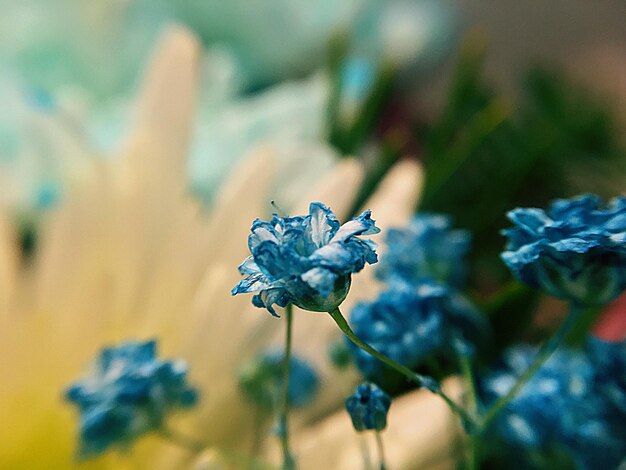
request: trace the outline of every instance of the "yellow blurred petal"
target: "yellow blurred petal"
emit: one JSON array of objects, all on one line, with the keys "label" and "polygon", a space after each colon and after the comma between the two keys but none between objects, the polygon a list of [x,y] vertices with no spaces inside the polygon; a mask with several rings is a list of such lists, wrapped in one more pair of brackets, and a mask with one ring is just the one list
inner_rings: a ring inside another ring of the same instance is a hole
[{"label": "yellow blurred petal", "polygon": [[136,121],[128,142],[128,159],[126,163],[131,181],[160,185],[178,184],[180,189],[186,180],[187,153],[198,84],[200,44],[192,33],[183,27],[170,27],[162,39],[147,71],[136,110]]},{"label": "yellow blurred petal", "polygon": [[10,305],[13,297],[17,281],[18,257],[18,247],[14,228],[7,219],[9,218],[0,212],[0,327],[5,328],[7,324]]},{"label": "yellow blurred petal", "polygon": [[305,194],[293,210],[293,214],[307,214],[309,210],[309,206],[310,202],[319,201],[330,207],[335,214],[340,220],[344,220],[349,216],[348,212],[353,202],[364,176],[364,171],[361,163],[356,158],[346,158],[337,163],[333,169],[326,175],[322,176],[319,183]]},{"label": "yellow blurred petal", "polygon": [[370,209],[377,225],[383,229],[382,236],[386,229],[406,224],[413,214],[423,185],[423,168],[419,162],[409,159],[404,159],[395,164],[381,182],[375,192],[364,205],[363,209]]},{"label": "yellow blurred petal", "polygon": [[[384,256],[385,247],[383,241],[387,229],[406,225],[414,213],[417,201],[422,189],[423,181],[423,170],[421,164],[416,161],[407,159],[396,163],[381,182],[375,192],[365,204],[363,209],[370,209],[377,226],[381,228],[381,233],[370,237],[379,245],[377,251],[380,261]],[[374,277],[375,264],[373,268],[367,267],[357,275],[353,276],[353,280],[349,296],[342,305],[342,310],[346,315],[356,302],[374,299],[381,289]]]},{"label": "yellow blurred petal", "polygon": [[[450,457],[458,452],[458,441],[461,430],[457,419],[440,398],[425,390],[418,390],[395,399],[392,404],[388,417],[388,427],[383,433],[388,468],[399,469],[454,469],[457,463]],[[348,414],[345,410],[341,410],[300,433],[294,441],[294,450],[298,457],[299,468],[303,470],[325,468],[361,468],[363,460],[358,435],[354,430]],[[453,378],[446,381],[444,386],[453,398],[458,399],[462,393],[461,381]],[[372,439],[369,445],[372,449],[375,445]]]}]

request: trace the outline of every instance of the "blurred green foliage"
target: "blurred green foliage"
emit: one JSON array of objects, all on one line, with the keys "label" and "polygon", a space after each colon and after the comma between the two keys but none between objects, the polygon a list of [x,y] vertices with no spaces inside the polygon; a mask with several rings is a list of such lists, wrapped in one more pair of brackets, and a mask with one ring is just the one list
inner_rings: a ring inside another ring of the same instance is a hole
[{"label": "blurred green foliage", "polygon": [[626,152],[610,105],[569,81],[560,72],[538,67],[531,68],[523,81],[521,94],[515,106],[490,85],[483,73],[484,49],[470,43],[461,53],[441,115],[436,121],[420,128],[417,133],[425,145],[426,182],[418,210],[449,213],[455,218],[457,226],[471,230],[474,236],[470,280],[476,298],[484,298],[484,292],[498,292],[481,305],[493,324],[496,350],[503,347],[528,326],[538,299],[537,293],[514,282],[499,257],[505,242],[499,231],[508,225],[505,215],[511,208],[528,206],[545,207],[550,200],[591,191],[606,197],[614,196],[626,179]]},{"label": "blurred green foliage", "polygon": [[342,94],[340,72],[348,47],[345,36],[338,35],[330,43],[327,69],[332,82],[328,111],[328,141],[342,155],[361,154],[369,141],[378,140],[375,152],[362,157],[367,176],[353,204],[353,214],[358,211],[385,174],[403,153],[412,137],[421,145],[425,171],[425,186],[416,210],[452,214],[457,227],[468,229],[473,235],[469,280],[471,294],[489,318],[493,328],[493,354],[520,338],[531,322],[540,297],[538,292],[514,281],[499,257],[506,241],[499,231],[507,225],[506,212],[516,207],[545,207],[551,200],[591,191],[609,199],[621,190],[626,177],[626,149],[620,135],[620,129],[609,103],[569,80],[562,72],[543,67],[531,67],[523,78],[516,100],[501,93],[487,79],[484,72],[485,47],[471,40],[461,49],[440,116],[432,122],[420,123],[413,136],[397,137],[403,133],[387,131],[375,136],[393,93],[394,71],[383,67],[376,70],[374,84],[364,99],[354,122],[342,123],[338,117]]},{"label": "blurred green foliage", "polygon": [[620,183],[626,180],[626,152],[620,138],[616,121],[608,105],[570,82],[558,72],[536,67],[529,71],[523,82],[523,91],[515,108],[488,83],[483,72],[484,49],[472,45],[462,51],[447,97],[443,112],[437,121],[418,131],[425,144],[426,182],[419,210],[452,213],[460,227],[470,229],[474,235],[474,257],[483,282],[492,280],[499,284],[506,276],[503,266],[497,261],[504,242],[498,231],[507,225],[505,211],[520,206],[544,207],[551,199],[571,196],[583,192],[594,192],[607,197],[614,195]]}]

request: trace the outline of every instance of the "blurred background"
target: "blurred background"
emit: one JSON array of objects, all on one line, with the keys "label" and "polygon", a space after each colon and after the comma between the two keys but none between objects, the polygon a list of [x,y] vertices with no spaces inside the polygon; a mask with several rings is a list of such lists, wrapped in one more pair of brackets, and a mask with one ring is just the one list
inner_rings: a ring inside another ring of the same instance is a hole
[{"label": "blurred background", "polygon": [[[0,459],[5,468],[63,468],[72,458],[74,421],[60,403],[58,390],[81,370],[103,342],[155,334],[164,340],[165,350],[188,358],[192,367],[213,367],[212,374],[200,372],[193,379],[217,391],[187,429],[203,429],[220,444],[238,446],[239,429],[234,423],[218,429],[209,424],[221,419],[236,422],[248,410],[236,400],[235,379],[216,386],[211,378],[229,376],[241,361],[257,352],[263,341],[276,343],[276,327],[265,327],[264,313],[229,297],[252,218],[271,214],[270,199],[289,212],[301,209],[304,196],[327,197],[345,220],[365,205],[379,209],[381,223],[401,225],[417,210],[449,213],[456,227],[470,230],[473,238],[466,292],[488,317],[494,336],[483,358],[486,363],[515,339],[541,340],[563,318],[563,304],[513,282],[499,258],[506,211],[517,206],[545,207],[551,199],[592,191],[607,198],[624,192],[626,175],[626,3],[621,0],[555,0],[551,1],[417,0],[0,0],[0,328],[0,351],[17,359],[1,366],[8,380],[0,386],[0,422],[21,423],[6,428],[9,450]],[[344,392],[335,390],[302,419],[303,426],[320,422],[339,408]],[[626,332],[624,298],[601,328],[603,336],[622,340]],[[333,378],[324,351],[338,338],[325,333],[303,350]],[[247,321],[226,353],[197,335],[209,326],[216,342]],[[146,455],[158,455],[148,443],[127,468],[146,468]],[[57,460],[44,458],[29,455],[36,446],[59,450]],[[178,453],[158,461],[163,468],[176,468]],[[122,468],[119,459],[97,462],[103,468]],[[219,322],[206,315],[215,309],[226,312]],[[38,398],[31,391],[36,387],[55,391]],[[308,446],[308,462],[314,462],[319,449]],[[450,364],[444,364],[440,376],[450,375]],[[450,448],[433,446],[446,456]]]},{"label": "blurred background", "polygon": [[[618,0],[601,2],[573,1],[540,2],[426,1],[402,1],[382,2],[363,0],[308,2],[237,2],[101,0],[87,3],[68,0],[5,2],[1,27],[0,66],[3,74],[0,89],[5,104],[0,119],[0,147],[4,203],[27,206],[48,201],[60,190],[57,183],[80,166],[71,156],[41,142],[46,139],[31,113],[55,115],[91,149],[106,156],[120,145],[132,111],[129,102],[162,29],[173,23],[186,25],[202,40],[204,60],[208,65],[201,71],[203,84],[190,160],[190,178],[197,193],[210,198],[212,188],[250,143],[284,126],[280,118],[291,111],[311,133],[315,123],[305,123],[308,106],[323,107],[322,91],[301,82],[319,70],[329,67],[333,54],[346,54],[346,100],[357,100],[382,65],[394,64],[394,94],[386,96],[387,113],[380,111],[375,119],[380,125],[413,129],[417,122],[441,118],[463,45],[472,42],[485,92],[504,99],[512,114],[523,113],[530,69],[537,66],[567,77],[573,86],[584,85],[583,95],[591,95],[613,112],[620,126],[615,133],[622,137],[626,90],[625,77],[626,6]],[[267,92],[278,82],[295,81],[309,92],[294,101],[297,85],[272,94]],[[222,130],[244,136],[234,143]],[[210,172],[206,167],[212,154],[217,154]]]}]

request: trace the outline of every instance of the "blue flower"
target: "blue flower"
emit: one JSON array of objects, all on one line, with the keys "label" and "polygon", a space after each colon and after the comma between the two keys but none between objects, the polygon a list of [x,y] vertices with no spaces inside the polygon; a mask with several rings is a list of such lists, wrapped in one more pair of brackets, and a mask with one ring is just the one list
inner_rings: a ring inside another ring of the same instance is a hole
[{"label": "blue flower", "polygon": [[268,310],[272,315],[277,316],[273,305],[284,307],[291,302],[306,310],[328,312],[334,310],[345,298],[348,292],[352,274],[360,271],[367,264],[377,263],[376,244],[369,240],[363,240],[357,236],[379,233],[380,229],[376,227],[369,210],[341,226],[339,222],[329,208],[318,202],[310,203],[309,215],[283,218],[275,214],[269,222],[257,219],[253,223],[248,241],[251,256],[246,259],[239,268],[240,273],[246,277],[233,288],[232,294],[259,292],[251,299],[254,305]]},{"label": "blue flower", "polygon": [[114,446],[124,447],[140,436],[163,426],[167,414],[177,408],[193,407],[197,400],[197,392],[186,383],[187,365],[182,361],[165,361],[156,358],[156,340],[142,342],[127,342],[115,347],[104,348],[90,370],[89,374],[73,384],[65,391],[65,398],[76,405],[80,412],[80,456],[87,457],[98,454]]},{"label": "blue flower", "polygon": [[[271,410],[275,408],[282,398],[284,380],[283,371],[283,352],[270,350],[244,365],[239,374],[239,385],[245,397],[255,405],[265,409]],[[296,356],[292,355],[290,359],[289,400],[290,406],[296,408],[304,407],[313,401],[319,390],[319,377],[315,370],[304,360]]]},{"label": "blue flower", "polygon": [[380,431],[386,428],[387,422],[387,416],[391,403],[391,397],[375,384],[370,382],[364,382],[356,387],[354,393],[347,398],[345,402],[345,406],[352,420],[353,425],[356,431],[373,430]]},{"label": "blue flower", "polygon": [[626,414],[626,339],[619,342],[610,342],[604,341],[598,338],[592,337],[587,344],[587,348],[591,360],[594,364],[598,372],[600,378],[599,383],[599,391],[622,412]]},{"label": "blue flower", "polygon": [[618,296],[626,287],[626,198],[622,196],[616,198],[605,208],[601,208],[601,200],[596,195],[584,195],[571,199],[555,200],[547,211],[532,208],[518,209],[509,212],[508,217],[517,226],[503,231],[509,240],[506,248],[501,257],[517,278],[528,284],[542,289],[554,296],[583,304],[606,304]]},{"label": "blue flower", "polygon": [[332,365],[339,370],[344,369],[349,366],[352,360],[352,354],[347,343],[346,343],[344,339],[339,339],[331,344],[328,351],[328,357]]},{"label": "blue flower", "polygon": [[[578,468],[598,469],[616,468],[626,451],[626,444],[621,438],[626,430],[626,415],[602,391],[609,375],[595,363],[590,352],[563,349],[557,351],[540,369],[496,419],[490,431],[499,442],[506,444],[505,454],[508,459],[517,459],[521,456],[528,461],[535,460],[540,456],[564,454],[570,458]],[[507,393],[533,360],[536,349],[528,345],[512,347],[504,353],[502,366],[479,381],[482,396],[488,404]],[[613,362],[612,358],[604,357],[605,361]],[[626,391],[622,388],[621,395],[626,395]]]},{"label": "blue flower", "polygon": [[[350,321],[355,333],[376,350],[409,368],[414,368],[427,358],[446,351],[450,346],[462,354],[471,354],[474,345],[482,340],[488,328],[485,321],[473,305],[457,292],[437,284],[430,282],[416,286],[394,283],[390,289],[384,292],[374,302],[357,304],[350,314]],[[348,341],[348,346],[353,353],[357,366],[366,377],[382,380],[386,368],[380,361]]]},{"label": "blue flower", "polygon": [[377,268],[376,273],[381,280],[389,282],[399,279],[405,282],[415,283],[428,279],[432,279],[455,286],[459,286],[463,280],[465,270],[463,260],[470,247],[471,235],[465,230],[451,230],[451,219],[447,215],[433,214],[420,214],[415,216],[406,228],[389,230],[386,235],[386,241],[388,249]]}]

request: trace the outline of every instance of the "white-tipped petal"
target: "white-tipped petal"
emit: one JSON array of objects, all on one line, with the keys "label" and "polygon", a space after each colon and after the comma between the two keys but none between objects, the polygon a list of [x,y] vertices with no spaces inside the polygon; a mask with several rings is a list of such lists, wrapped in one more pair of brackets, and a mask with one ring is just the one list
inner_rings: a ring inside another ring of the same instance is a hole
[{"label": "white-tipped petal", "polygon": [[167,30],[158,46],[146,73],[137,104],[134,126],[128,140],[128,176],[134,179],[147,180],[154,184],[185,184],[187,180],[187,154],[198,84],[200,45],[194,35],[185,28],[176,26]]}]

